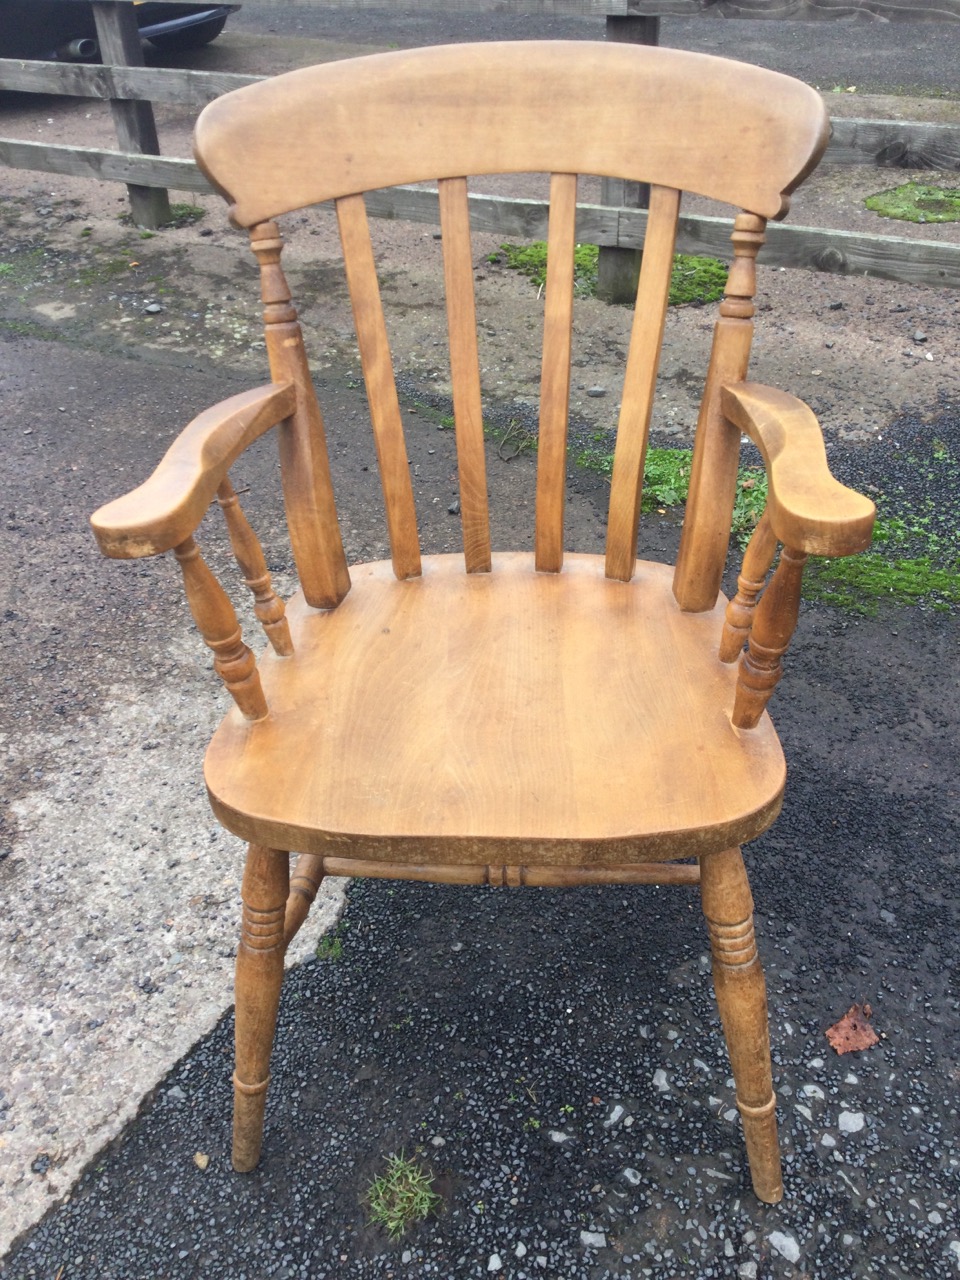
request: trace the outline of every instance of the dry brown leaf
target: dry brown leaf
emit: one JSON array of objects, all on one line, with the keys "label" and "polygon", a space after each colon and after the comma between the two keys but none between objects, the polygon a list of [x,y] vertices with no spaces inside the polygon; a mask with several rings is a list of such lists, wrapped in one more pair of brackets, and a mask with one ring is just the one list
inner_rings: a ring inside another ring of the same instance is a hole
[{"label": "dry brown leaf", "polygon": [[194,1154],[194,1164],[202,1171],[206,1170],[209,1164],[210,1158],[208,1154],[200,1152]]},{"label": "dry brown leaf", "polygon": [[880,1039],[868,1020],[872,1017],[872,1007],[868,1004],[854,1004],[840,1020],[826,1031],[826,1037],[838,1055],[870,1048]]}]

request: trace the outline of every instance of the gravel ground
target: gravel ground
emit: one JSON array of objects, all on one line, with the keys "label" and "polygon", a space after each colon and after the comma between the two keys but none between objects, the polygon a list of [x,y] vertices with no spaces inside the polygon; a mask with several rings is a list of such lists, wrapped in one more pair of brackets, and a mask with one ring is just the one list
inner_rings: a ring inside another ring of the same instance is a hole
[{"label": "gravel ground", "polygon": [[[946,1277],[960,1272],[956,1090],[957,616],[887,607],[873,620],[806,605],[775,715],[792,769],[785,814],[750,857],[768,977],[787,1175],[785,1204],[764,1209],[750,1196],[694,899],[677,889],[496,893],[423,886],[353,885],[336,962],[310,957],[341,905],[337,889],[299,942],[285,993],[264,1165],[245,1179],[228,1172],[230,983],[241,854],[206,811],[197,762],[220,709],[167,568],[101,563],[84,524],[90,509],[143,476],[177,425],[210,402],[265,377],[249,270],[215,200],[204,222],[145,240],[120,222],[116,187],[6,173],[0,185],[0,260],[9,263],[0,323],[5,483],[0,552],[10,646],[0,733],[10,760],[0,818],[0,879],[7,905],[0,941],[0,1250],[4,1277],[383,1276],[685,1276]],[[823,414],[834,468],[856,482],[955,511],[960,434],[957,299],[942,291],[762,269],[756,375],[803,395]],[[453,543],[451,433],[437,430],[447,391],[438,334],[436,245],[429,229],[377,226],[379,244],[401,262],[385,289],[398,340],[410,449],[426,547],[446,551]],[[307,310],[352,557],[384,554],[371,465],[329,225],[321,216],[301,222],[288,256],[298,294],[328,288],[330,312]],[[484,263],[486,240],[475,246],[492,417],[531,419],[526,282]],[[587,440],[612,422],[628,314],[587,301],[579,307],[575,430]],[[388,1152],[421,1151],[445,1200],[440,1214],[395,1246],[366,1222],[362,1195]],[[660,444],[688,439],[712,316],[689,308],[670,317],[656,427]],[[490,469],[500,546],[530,540],[532,458],[503,462],[491,447]],[[110,136],[105,115],[36,99],[13,109],[10,133],[81,127],[88,146]],[[794,219],[856,225],[866,175],[826,175]],[[822,1034],[856,999],[872,1003],[881,1045],[852,1059],[835,1057]],[[267,545],[281,524],[273,457],[261,448],[240,477]],[[604,483],[572,471],[569,530],[583,550],[602,538]],[[673,514],[644,521],[642,553],[669,558],[678,527]],[[259,39],[239,26],[232,52],[255,61]],[[164,125],[182,155],[187,121],[170,112]],[[270,552],[281,590],[291,584],[284,550]],[[928,466],[934,440],[952,465]]]}]

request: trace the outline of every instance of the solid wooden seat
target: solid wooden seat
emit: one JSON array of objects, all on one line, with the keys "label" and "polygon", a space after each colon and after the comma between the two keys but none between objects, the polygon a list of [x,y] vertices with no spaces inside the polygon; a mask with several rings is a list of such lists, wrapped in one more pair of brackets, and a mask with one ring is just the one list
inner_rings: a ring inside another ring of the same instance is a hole
[{"label": "solid wooden seat", "polygon": [[335,611],[311,611],[298,596],[287,606],[295,656],[266,655],[259,666],[270,717],[253,723],[236,711],[228,714],[206,753],[206,780],[217,817],[238,836],[269,847],[405,862],[589,864],[696,856],[745,842],[766,828],[779,808],[785,775],[783,755],[767,714],[757,730],[741,734],[731,724],[737,669],[717,658],[724,608],[684,615],[671,593],[672,571],[659,564],[642,564],[630,584],[605,578],[603,557],[567,555],[562,575],[536,573],[529,554],[495,555],[492,573],[465,575],[459,556],[425,557],[422,576],[398,584],[388,561],[353,569],[351,594]]},{"label": "solid wooden seat", "polygon": [[[766,710],[797,618],[806,555],[846,555],[869,545],[874,507],[830,476],[819,426],[809,408],[785,393],[747,382],[757,261],[767,218],[780,216],[827,144],[828,120],[819,94],[789,77],[702,55],[618,45],[532,42],[405,51],[310,68],[227,95],[204,110],[195,134],[198,161],[249,235],[259,264],[271,382],[205,411],[182,432],[146,483],[98,511],[92,523],[104,554],[124,558],[174,552],[195,620],[236,703],[208,748],[206,774],[213,807],[226,826],[249,841],[237,966],[234,1168],[257,1165],[285,951],[327,874],[395,876],[457,884],[699,883],[754,1190],[771,1203],[782,1195],[763,978],[753,932],[752,901],[739,847],[774,821],[784,788],[784,758]],[[533,554],[491,555],[468,185],[470,175],[538,170],[551,175]],[[604,557],[571,554],[563,531],[578,173],[650,183],[650,207],[618,423]],[[375,187],[436,181],[463,529],[463,558],[422,556],[408,458],[363,193]],[[283,241],[274,218],[326,200],[334,202],[383,491],[391,561],[347,567],[336,509],[323,423],[281,258]],[[693,453],[689,496],[676,566],[636,563],[643,478],[682,189],[733,205],[733,263],[719,309]],[[287,522],[301,587],[287,610],[273,591],[265,557],[227,476],[232,463],[258,437],[276,428]],[[225,592],[202,558],[193,536],[215,497],[271,650],[257,664]],[[757,443],[766,467],[769,493],[729,605],[721,596],[743,433]]]}]

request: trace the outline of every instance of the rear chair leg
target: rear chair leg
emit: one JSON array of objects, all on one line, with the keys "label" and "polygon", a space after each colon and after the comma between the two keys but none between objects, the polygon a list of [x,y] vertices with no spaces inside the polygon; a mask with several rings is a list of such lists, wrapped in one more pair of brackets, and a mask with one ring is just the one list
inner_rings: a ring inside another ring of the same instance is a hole
[{"label": "rear chair leg", "polygon": [[236,987],[233,1166],[238,1173],[253,1170],[260,1158],[269,1067],[284,969],[284,920],[289,884],[289,854],[250,844],[242,886],[243,907],[241,933],[236,966]]},{"label": "rear chair leg", "polygon": [[290,883],[290,890],[286,908],[284,935],[285,945],[289,945],[306,918],[319,890],[324,877],[324,858],[320,855],[303,854],[298,857]]},{"label": "rear chair leg", "polygon": [[771,1067],[765,983],[756,946],[753,923],[753,901],[740,850],[735,848],[700,859],[702,903],[711,942],[715,990],[734,1077],[754,1190],[759,1200],[774,1204],[782,1199],[783,1191]]}]

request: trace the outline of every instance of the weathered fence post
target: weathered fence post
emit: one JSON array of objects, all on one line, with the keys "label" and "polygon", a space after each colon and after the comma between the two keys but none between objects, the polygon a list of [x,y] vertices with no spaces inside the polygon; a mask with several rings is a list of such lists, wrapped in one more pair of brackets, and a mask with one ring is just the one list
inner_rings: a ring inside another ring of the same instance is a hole
[{"label": "weathered fence post", "polygon": [[[618,303],[633,303],[636,298],[642,251],[612,246],[599,249],[597,296],[609,302]],[[609,41],[656,46],[659,42],[660,17],[640,16],[608,16],[605,21],[605,38]],[[649,205],[649,184],[630,182],[618,179],[603,178],[601,184],[601,203],[605,205],[646,209]]]},{"label": "weathered fence post", "polygon": [[[107,65],[144,66],[144,58],[134,9],[130,0],[94,0],[93,10],[102,60]],[[160,150],[152,104],[148,101],[111,100],[111,109],[121,151],[141,154],[160,155]],[[167,190],[127,183],[133,221],[139,226],[155,229],[171,219]]]}]

